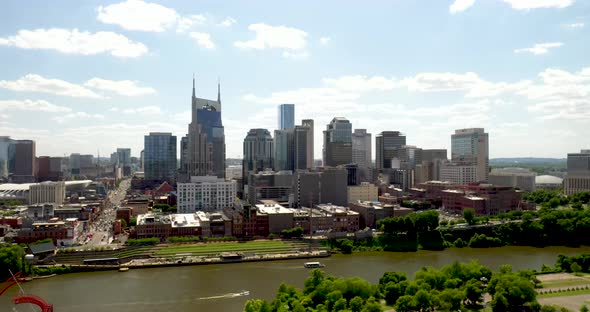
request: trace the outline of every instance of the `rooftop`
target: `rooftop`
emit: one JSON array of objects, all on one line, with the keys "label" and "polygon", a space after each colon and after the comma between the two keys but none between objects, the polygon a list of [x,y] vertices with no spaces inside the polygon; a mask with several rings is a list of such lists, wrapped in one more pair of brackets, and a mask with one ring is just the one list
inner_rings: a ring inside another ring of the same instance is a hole
[{"label": "rooftop", "polygon": [[555,176],[547,175],[542,175],[540,176],[536,176],[535,181],[536,184],[562,184],[563,180],[564,179]]},{"label": "rooftop", "polygon": [[278,204],[257,204],[256,207],[260,213],[269,214],[287,214],[294,213],[294,209],[288,208],[286,208]]}]

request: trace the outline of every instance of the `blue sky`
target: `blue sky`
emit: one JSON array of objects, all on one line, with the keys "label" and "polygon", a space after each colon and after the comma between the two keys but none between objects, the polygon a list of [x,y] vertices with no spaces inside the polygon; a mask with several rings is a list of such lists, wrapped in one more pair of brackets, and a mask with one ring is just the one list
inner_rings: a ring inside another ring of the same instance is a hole
[{"label": "blue sky", "polygon": [[305,118],[315,119],[315,158],[321,158],[321,132],[334,116],[350,118],[354,128],[365,128],[374,135],[386,130],[398,130],[407,134],[407,143],[424,148],[449,148],[453,129],[483,126],[490,134],[490,157],[531,156],[557,158],[590,146],[590,1],[571,0],[303,1],[25,1],[7,0],[0,4],[0,135],[37,140],[37,155],[65,155],[76,152],[108,155],[118,147],[131,147],[135,157],[143,147],[143,136],[151,131],[174,132],[179,138],[188,131],[192,74],[197,76],[197,96],[215,99],[217,79],[221,79],[223,115],[228,157],[242,157],[242,141],[249,128],[276,129],[278,104],[296,103],[296,123]]}]

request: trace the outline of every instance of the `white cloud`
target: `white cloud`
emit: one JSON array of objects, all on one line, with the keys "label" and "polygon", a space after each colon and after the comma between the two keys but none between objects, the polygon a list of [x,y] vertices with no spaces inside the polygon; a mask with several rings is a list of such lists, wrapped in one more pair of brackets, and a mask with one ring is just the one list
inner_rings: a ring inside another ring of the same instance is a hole
[{"label": "white cloud", "polygon": [[539,55],[548,53],[549,49],[554,48],[560,47],[564,44],[560,42],[553,42],[549,43],[545,43],[535,44],[533,47],[529,48],[523,48],[515,49],[514,52],[517,53],[531,53],[535,55]]},{"label": "white cloud", "polygon": [[86,119],[104,119],[104,115],[100,114],[91,114],[84,112],[75,112],[67,114],[61,116],[57,116],[51,119],[59,123],[63,123],[67,121],[73,120]]},{"label": "white cloud", "polygon": [[126,96],[139,96],[148,95],[156,93],[155,89],[148,87],[142,87],[138,86],[136,81],[126,80],[121,80],[117,81],[98,78],[93,78],[89,80],[83,85],[88,87],[104,91],[107,91]]},{"label": "white cloud", "polygon": [[567,24],[566,27],[573,28],[583,28],[585,25],[586,24],[582,22],[579,22],[575,23]]},{"label": "white cloud", "polygon": [[19,30],[16,35],[3,38],[0,38],[0,45],[12,46],[24,49],[39,49],[54,50],[68,54],[94,55],[102,53],[110,53],[112,56],[124,58],[133,58],[138,57],[148,52],[148,48],[142,43],[133,41],[123,35],[111,32],[103,31],[93,33],[84,31],[56,28],[49,29]]},{"label": "white cloud", "polygon": [[27,99],[25,100],[0,100],[0,110],[5,111],[12,110],[31,111],[40,112],[57,113],[72,112],[71,108],[63,106],[59,106],[48,102],[43,100],[31,100]]},{"label": "white cloud", "polygon": [[191,32],[190,35],[192,38],[196,40],[198,45],[207,49],[213,49],[215,48],[215,44],[211,41],[211,37],[210,34],[206,33],[198,32]]},{"label": "white cloud", "polygon": [[453,14],[458,13],[464,11],[470,7],[475,3],[475,0],[455,0],[451,5],[449,8],[449,12]]},{"label": "white cloud", "polygon": [[0,80],[0,87],[14,91],[35,92],[41,92],[64,96],[88,98],[101,98],[103,97],[93,91],[82,86],[58,79],[45,78],[39,75],[33,74],[28,74],[15,81]]},{"label": "white cloud", "polygon": [[104,7],[100,5],[97,9],[98,12],[97,19],[102,22],[108,24],[113,24],[118,25],[128,30],[133,30],[157,32],[161,32],[175,25],[180,17],[175,10],[155,3],[149,3],[139,0],[128,0],[124,2],[112,4]]},{"label": "white cloud", "polygon": [[329,37],[322,37],[319,39],[320,43],[320,44],[325,45],[329,44],[331,42],[331,38]]},{"label": "white cloud", "polygon": [[195,26],[198,25],[202,25],[206,23],[207,19],[204,15],[190,15],[179,18],[177,23],[177,27],[176,31],[181,33],[187,31],[191,29]]},{"label": "white cloud", "polygon": [[230,27],[236,23],[237,23],[237,20],[229,16],[220,23],[217,25],[224,27]]},{"label": "white cloud", "polygon": [[258,23],[249,25],[248,29],[256,33],[256,37],[252,40],[244,41],[237,41],[233,44],[240,49],[253,49],[262,50],[272,48],[296,51],[304,50],[306,47],[306,40],[308,35],[305,31],[295,28],[283,26],[273,26],[262,23]]},{"label": "white cloud", "polygon": [[283,50],[282,56],[289,59],[305,59],[310,56],[309,52],[305,51],[296,52],[284,51]]},{"label": "white cloud", "polygon": [[574,0],[502,0],[511,5],[512,8],[516,10],[526,10],[542,8],[564,8],[569,6],[573,4]]},{"label": "white cloud", "polygon": [[351,76],[344,76],[337,78],[325,78],[321,81],[326,85],[347,91],[353,91],[364,92],[378,90],[376,91],[381,91],[392,90],[398,86],[397,82],[393,79],[386,78],[381,76],[376,76],[370,77],[362,75],[353,75]]},{"label": "white cloud", "polygon": [[134,114],[151,115],[155,115],[160,113],[161,112],[160,107],[151,105],[153,106],[148,106],[136,108],[123,109],[121,112],[127,114]]}]

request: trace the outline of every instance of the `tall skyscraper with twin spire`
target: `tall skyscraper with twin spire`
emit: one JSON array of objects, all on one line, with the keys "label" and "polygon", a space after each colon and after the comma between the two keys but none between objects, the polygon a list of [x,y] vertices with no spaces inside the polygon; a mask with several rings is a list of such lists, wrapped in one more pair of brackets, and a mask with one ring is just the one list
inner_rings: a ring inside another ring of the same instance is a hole
[{"label": "tall skyscraper with twin spire", "polygon": [[182,154],[186,155],[185,164],[181,164],[181,171],[184,166],[185,173],[187,177],[212,175],[221,178],[225,178],[225,143],[224,128],[222,123],[221,112],[220,85],[218,82],[218,92],[217,101],[198,98],[196,97],[195,80],[193,76],[193,83],[191,109],[192,114],[191,122],[188,128],[186,151],[181,151]]}]

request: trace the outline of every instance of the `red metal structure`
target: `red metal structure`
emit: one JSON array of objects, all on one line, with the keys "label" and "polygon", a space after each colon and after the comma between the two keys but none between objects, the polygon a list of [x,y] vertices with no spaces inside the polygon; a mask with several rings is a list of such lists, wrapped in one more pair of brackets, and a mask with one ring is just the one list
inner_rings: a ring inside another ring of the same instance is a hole
[{"label": "red metal structure", "polygon": [[[53,312],[53,305],[48,303],[44,300],[36,295],[30,294],[19,294],[13,298],[13,303],[16,305],[24,303],[28,303],[36,305],[41,308],[41,312]],[[0,285],[0,295],[6,292],[9,288],[18,283],[18,277],[22,274],[19,272],[10,278]]]},{"label": "red metal structure", "polygon": [[35,295],[29,294],[20,294],[13,298],[13,303],[17,305],[19,304],[26,303],[30,303],[36,305],[40,307],[42,312],[53,312],[53,305],[46,302],[46,301],[39,297]]}]

